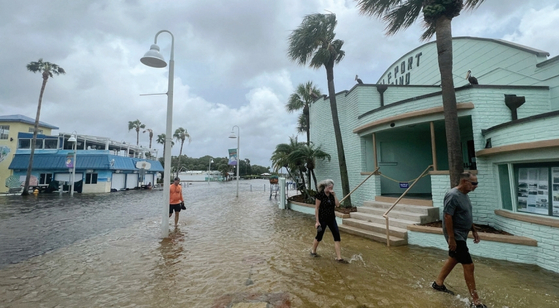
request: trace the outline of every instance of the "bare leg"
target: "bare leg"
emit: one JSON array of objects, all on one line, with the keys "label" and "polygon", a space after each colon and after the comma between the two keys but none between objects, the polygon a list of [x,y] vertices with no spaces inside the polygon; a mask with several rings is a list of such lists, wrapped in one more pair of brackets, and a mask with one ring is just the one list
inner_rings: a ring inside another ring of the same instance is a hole
[{"label": "bare leg", "polygon": [[314,239],[313,244],[312,251],[310,252],[315,253],[316,253],[316,252],[319,242],[318,240]]},{"label": "bare leg", "polygon": [[178,224],[179,216],[180,213],[179,212],[175,212],[175,226],[179,225]]},{"label": "bare leg", "polygon": [[437,285],[442,286],[444,283],[444,281],[456,265],[458,263],[456,259],[449,257],[446,261],[441,270],[435,282],[436,282]]},{"label": "bare leg", "polygon": [[340,241],[336,241],[334,242],[335,246],[335,251],[337,256],[337,260],[338,260],[342,259],[341,254],[341,252]]},{"label": "bare leg", "polygon": [[472,263],[470,264],[463,264],[464,275],[465,279],[469,292],[472,297],[473,303],[476,305],[480,304],[479,299],[479,297],[477,293],[474,274],[474,264]]}]

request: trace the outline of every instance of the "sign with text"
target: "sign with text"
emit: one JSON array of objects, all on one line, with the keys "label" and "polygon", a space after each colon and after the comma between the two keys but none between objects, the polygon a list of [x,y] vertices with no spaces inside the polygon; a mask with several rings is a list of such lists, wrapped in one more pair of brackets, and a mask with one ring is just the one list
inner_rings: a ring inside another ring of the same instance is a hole
[{"label": "sign with text", "polygon": [[400,182],[399,184],[400,188],[409,188],[409,183],[405,182]]},{"label": "sign with text", "polygon": [[236,166],[237,164],[238,157],[237,156],[237,150],[236,148],[234,149],[229,149],[229,160],[228,165],[232,165]]}]

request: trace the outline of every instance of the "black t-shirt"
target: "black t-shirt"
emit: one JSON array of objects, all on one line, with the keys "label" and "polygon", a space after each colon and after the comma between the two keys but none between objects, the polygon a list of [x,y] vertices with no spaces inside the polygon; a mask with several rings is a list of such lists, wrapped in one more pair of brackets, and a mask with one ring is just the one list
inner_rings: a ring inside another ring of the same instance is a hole
[{"label": "black t-shirt", "polygon": [[335,199],[334,195],[330,193],[328,197],[323,190],[316,195],[316,200],[320,200],[319,213],[319,220],[322,221],[327,221],[333,219],[335,219]]}]

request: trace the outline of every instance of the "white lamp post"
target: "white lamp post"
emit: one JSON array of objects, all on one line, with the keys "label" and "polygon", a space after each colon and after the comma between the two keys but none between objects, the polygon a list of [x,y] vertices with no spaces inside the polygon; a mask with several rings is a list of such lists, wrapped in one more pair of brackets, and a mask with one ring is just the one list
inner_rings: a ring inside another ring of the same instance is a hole
[{"label": "white lamp post", "polygon": [[209,163],[208,174],[208,184],[210,184],[210,176],[211,164],[213,163],[213,159],[210,159]]},{"label": "white lamp post", "polygon": [[73,198],[74,190],[75,177],[76,163],[77,141],[77,133],[76,135],[74,131],[71,136],[68,140],[68,141],[73,143],[73,166],[72,170],[71,185],[70,194]]},{"label": "white lamp post", "polygon": [[[239,175],[240,155],[240,128],[236,125],[235,124],[232,128],[232,130],[231,135],[228,137],[233,139],[236,138],[237,138],[237,145],[236,170],[237,182],[237,186],[236,197],[238,197],[239,193]],[[233,130],[236,126],[237,130],[237,137],[234,133],[234,130]]]},{"label": "white lamp post", "polygon": [[161,30],[155,35],[154,44],[150,46],[150,50],[139,60],[144,64],[151,67],[160,68],[167,66],[163,56],[160,53],[157,44],[157,38],[160,33],[165,32],[170,34],[172,39],[169,67],[168,86],[167,97],[168,95],[167,106],[166,135],[164,149],[164,185],[163,190],[164,194],[161,231],[162,233],[162,237],[167,237],[169,229],[168,223],[169,219],[168,210],[169,212],[170,190],[171,150],[172,128],[173,91],[174,77],[174,36],[169,30]]}]

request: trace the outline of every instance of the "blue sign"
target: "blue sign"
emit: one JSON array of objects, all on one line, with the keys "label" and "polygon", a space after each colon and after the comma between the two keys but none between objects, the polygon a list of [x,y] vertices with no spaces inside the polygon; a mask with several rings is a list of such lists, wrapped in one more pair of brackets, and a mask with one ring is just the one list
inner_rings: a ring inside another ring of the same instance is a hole
[{"label": "blue sign", "polygon": [[405,182],[400,182],[399,184],[400,188],[409,188],[409,183]]}]

